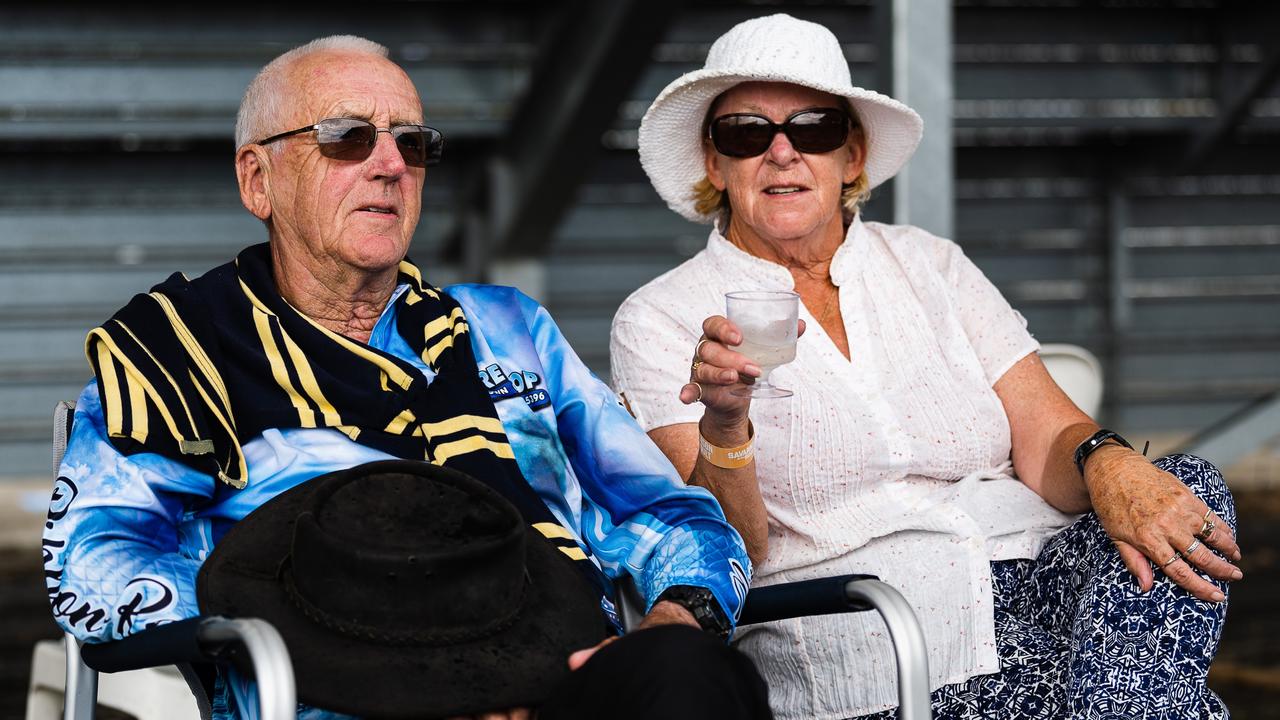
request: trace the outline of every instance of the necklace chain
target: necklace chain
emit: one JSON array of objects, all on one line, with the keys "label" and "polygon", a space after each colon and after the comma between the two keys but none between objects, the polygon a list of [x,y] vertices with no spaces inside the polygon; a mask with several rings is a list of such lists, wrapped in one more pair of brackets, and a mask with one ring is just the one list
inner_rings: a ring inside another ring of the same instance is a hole
[{"label": "necklace chain", "polygon": [[[839,288],[832,283],[831,284],[832,290],[828,297],[821,314],[818,318],[820,324],[824,326],[826,325],[827,319],[833,306],[834,300],[839,296]],[[829,278],[827,282],[831,282]]]},{"label": "necklace chain", "polygon": [[825,326],[832,309],[835,300],[839,295],[839,288],[830,277],[830,265],[838,248],[825,258],[804,265],[788,263],[779,257],[766,258],[753,252],[738,238],[731,223],[724,233],[724,237],[733,245],[753,256],[781,265],[791,271],[793,275],[797,273],[803,273],[813,278],[818,274],[813,271],[814,266],[826,265],[826,274],[824,286],[829,286],[831,290],[822,311],[817,317],[819,324]]}]

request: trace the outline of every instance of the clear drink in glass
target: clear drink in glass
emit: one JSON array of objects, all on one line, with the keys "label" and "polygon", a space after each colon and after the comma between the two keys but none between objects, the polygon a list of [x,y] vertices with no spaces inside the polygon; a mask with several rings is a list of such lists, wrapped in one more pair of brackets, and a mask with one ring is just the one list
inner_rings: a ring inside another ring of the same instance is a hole
[{"label": "clear drink in glass", "polygon": [[799,297],[797,293],[786,291],[734,291],[726,294],[726,315],[742,332],[743,342],[734,349],[760,366],[762,371],[755,383],[732,391],[735,396],[758,398],[778,398],[792,396],[792,391],[772,385],[768,379],[773,369],[794,360],[796,351]]}]

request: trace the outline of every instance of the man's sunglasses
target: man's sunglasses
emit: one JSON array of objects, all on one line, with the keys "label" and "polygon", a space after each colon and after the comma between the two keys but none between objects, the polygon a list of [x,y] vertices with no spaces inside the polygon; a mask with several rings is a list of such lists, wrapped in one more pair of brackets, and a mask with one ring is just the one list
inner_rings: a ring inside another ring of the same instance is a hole
[{"label": "man's sunglasses", "polygon": [[298,134],[315,131],[319,151],[323,156],[338,160],[363,161],[371,155],[379,133],[384,132],[390,133],[406,164],[413,167],[423,167],[440,162],[444,142],[441,132],[427,126],[412,124],[395,125],[381,130],[368,121],[355,118],[330,118],[321,120],[315,124],[271,136],[255,144],[264,145]]},{"label": "man's sunglasses", "polygon": [[831,108],[801,110],[793,114],[780,124],[772,122],[769,118],[756,114],[730,114],[717,117],[709,123],[709,135],[716,150],[723,155],[736,158],[757,157],[767,151],[779,131],[784,133],[795,150],[804,153],[815,154],[833,151],[846,142],[851,124],[849,115],[842,110]]}]

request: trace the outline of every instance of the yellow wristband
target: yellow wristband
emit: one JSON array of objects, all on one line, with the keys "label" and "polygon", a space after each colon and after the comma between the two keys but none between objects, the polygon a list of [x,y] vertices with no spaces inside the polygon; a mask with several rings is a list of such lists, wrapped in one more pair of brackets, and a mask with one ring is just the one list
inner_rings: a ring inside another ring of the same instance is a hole
[{"label": "yellow wristband", "polygon": [[720,447],[712,444],[699,432],[699,446],[702,457],[715,466],[727,469],[734,469],[744,467],[754,459],[754,428],[748,420],[748,441],[736,447],[728,448]]}]

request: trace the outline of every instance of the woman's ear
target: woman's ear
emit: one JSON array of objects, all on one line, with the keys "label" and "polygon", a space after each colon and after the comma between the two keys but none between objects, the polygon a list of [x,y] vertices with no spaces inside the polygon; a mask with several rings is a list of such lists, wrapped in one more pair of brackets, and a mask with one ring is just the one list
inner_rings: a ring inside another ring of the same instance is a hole
[{"label": "woman's ear", "polygon": [[715,189],[721,192],[725,191],[726,186],[721,172],[718,163],[720,156],[715,150],[709,141],[704,141],[703,146],[706,175],[708,180]]},{"label": "woman's ear", "polygon": [[259,145],[250,144],[242,147],[237,151],[235,159],[236,172],[242,204],[254,215],[264,222],[272,215],[269,188],[269,160],[267,151]]},{"label": "woman's ear", "polygon": [[866,153],[866,142],[864,132],[861,128],[854,128],[850,134],[850,139],[847,145],[849,149],[849,156],[844,169],[842,180],[845,185],[849,185],[855,182],[862,173],[865,167]]}]

